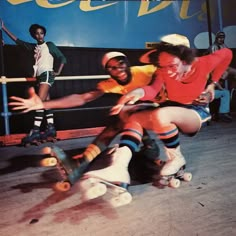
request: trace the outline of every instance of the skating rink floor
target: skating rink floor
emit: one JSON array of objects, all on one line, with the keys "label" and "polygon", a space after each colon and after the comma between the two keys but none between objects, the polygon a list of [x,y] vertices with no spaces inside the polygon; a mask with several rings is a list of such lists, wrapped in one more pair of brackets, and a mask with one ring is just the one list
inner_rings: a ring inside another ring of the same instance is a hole
[{"label": "skating rink floor", "polygon": [[[229,124],[212,122],[209,126],[203,128],[197,136],[191,137],[180,136],[182,147],[182,151],[187,160],[187,168],[193,175],[192,182],[183,182],[177,190],[169,187],[162,189],[158,188],[149,183],[132,185],[129,189],[133,197],[133,201],[128,205],[117,208],[112,208],[108,201],[112,195],[107,194],[97,199],[85,202],[80,199],[81,195],[76,184],[69,192],[58,192],[53,189],[54,184],[60,177],[55,167],[40,167],[39,162],[43,156],[41,152],[43,147],[54,145],[50,143],[44,144],[38,147],[34,146],[27,148],[16,146],[0,147],[0,154],[0,205],[0,236],[7,236],[97,236],[177,236],[181,235],[190,236],[231,236],[236,235],[236,118],[234,115],[234,121]],[[79,148],[84,148],[94,138],[85,138],[62,141],[58,141],[56,145],[72,153]],[[165,158],[163,152],[160,157]]]}]

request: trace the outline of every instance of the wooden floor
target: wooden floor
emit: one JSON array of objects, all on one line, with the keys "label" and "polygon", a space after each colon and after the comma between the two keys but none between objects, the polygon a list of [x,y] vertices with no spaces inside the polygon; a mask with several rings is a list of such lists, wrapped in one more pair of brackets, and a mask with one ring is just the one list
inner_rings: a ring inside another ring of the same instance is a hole
[{"label": "wooden floor", "polygon": [[[48,236],[102,236],[106,235],[115,236],[156,236],[161,235],[176,236],[180,235],[193,236],[229,236],[236,235],[236,116],[231,124],[212,122],[210,126],[204,127],[197,136],[191,138],[181,136],[182,150],[187,160],[188,169],[193,175],[193,179],[190,183],[185,182],[177,189],[168,188],[162,189],[155,187],[150,183],[130,186],[130,191],[133,197],[131,204],[115,209],[108,204],[109,195],[87,202],[82,202],[76,185],[69,192],[63,193],[55,192],[52,188],[53,184],[59,179],[58,173],[54,167],[39,167],[39,162],[42,158],[41,150],[46,144],[39,147],[33,146],[28,148],[13,146],[0,148],[1,155],[0,160],[0,236],[7,236]],[[72,153],[77,149],[85,147],[91,140],[90,138],[60,141],[56,144],[62,148]],[[162,152],[161,156],[165,158]]]}]

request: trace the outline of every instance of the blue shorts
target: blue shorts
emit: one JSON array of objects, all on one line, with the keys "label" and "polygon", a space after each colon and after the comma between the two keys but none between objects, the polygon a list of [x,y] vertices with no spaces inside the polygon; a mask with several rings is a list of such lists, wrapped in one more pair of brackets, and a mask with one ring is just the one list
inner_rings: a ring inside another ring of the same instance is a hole
[{"label": "blue shorts", "polygon": [[203,105],[183,104],[176,102],[171,101],[167,101],[165,102],[160,104],[160,107],[173,106],[183,107],[185,108],[194,110],[198,116],[200,120],[201,124],[205,123],[211,119],[211,116],[210,111],[208,105]]},{"label": "blue shorts", "polygon": [[187,105],[186,108],[194,110],[198,114],[199,118],[200,119],[202,124],[203,124],[210,120],[211,118],[210,110],[208,106],[192,105]]}]

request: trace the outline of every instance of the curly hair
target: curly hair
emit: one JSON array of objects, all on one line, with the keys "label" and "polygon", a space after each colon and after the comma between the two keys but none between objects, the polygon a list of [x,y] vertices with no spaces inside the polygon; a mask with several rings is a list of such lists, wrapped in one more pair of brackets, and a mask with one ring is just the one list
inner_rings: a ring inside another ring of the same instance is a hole
[{"label": "curly hair", "polygon": [[44,33],[45,36],[46,34],[46,28],[43,26],[36,24],[32,24],[29,29],[30,34],[32,38],[36,39],[35,36],[36,30],[40,28]]},{"label": "curly hair", "polygon": [[159,66],[159,57],[162,52],[165,52],[169,54],[173,55],[177,57],[182,61],[186,62],[186,64],[191,64],[194,60],[197,54],[195,49],[192,49],[182,45],[173,45],[168,43],[162,42],[158,44],[155,51],[149,55],[150,62],[155,65]]}]

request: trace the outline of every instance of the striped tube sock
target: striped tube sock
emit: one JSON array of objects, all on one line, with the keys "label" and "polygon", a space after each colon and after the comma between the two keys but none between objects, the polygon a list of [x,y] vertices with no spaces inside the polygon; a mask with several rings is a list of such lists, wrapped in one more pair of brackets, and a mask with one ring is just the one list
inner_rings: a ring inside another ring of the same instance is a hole
[{"label": "striped tube sock", "polygon": [[175,148],[180,145],[179,137],[179,133],[178,129],[175,124],[170,124],[170,125],[162,127],[160,127],[157,131],[157,129],[155,130],[160,140],[164,143],[165,147],[170,148]]},{"label": "striped tube sock", "polygon": [[50,110],[45,110],[46,120],[47,120],[47,124],[54,124],[54,116],[53,111],[49,109]]},{"label": "striped tube sock", "polygon": [[34,128],[39,129],[42,123],[44,115],[44,110],[36,110],[34,120]]},{"label": "striped tube sock", "polygon": [[129,147],[132,152],[132,153],[137,152],[142,139],[143,134],[143,130],[142,126],[139,123],[135,122],[131,122],[126,124],[121,134],[120,145],[118,146],[122,147],[125,146]]},{"label": "striped tube sock", "polygon": [[100,148],[98,148],[100,147],[94,144],[89,144],[85,151],[83,153],[84,158],[89,162],[90,162],[96,158],[101,152]]}]

